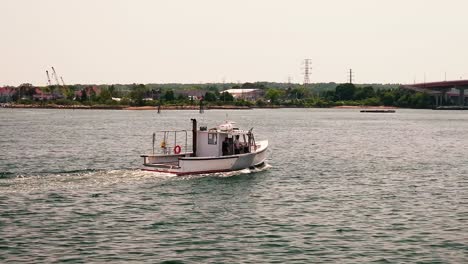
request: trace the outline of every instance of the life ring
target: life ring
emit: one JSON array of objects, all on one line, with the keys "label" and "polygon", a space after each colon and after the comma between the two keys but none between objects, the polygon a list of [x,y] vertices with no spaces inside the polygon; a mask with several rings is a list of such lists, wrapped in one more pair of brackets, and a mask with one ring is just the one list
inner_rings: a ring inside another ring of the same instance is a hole
[{"label": "life ring", "polygon": [[176,145],[173,150],[174,150],[174,152],[175,154],[179,154],[181,151],[181,147],[178,145]]}]

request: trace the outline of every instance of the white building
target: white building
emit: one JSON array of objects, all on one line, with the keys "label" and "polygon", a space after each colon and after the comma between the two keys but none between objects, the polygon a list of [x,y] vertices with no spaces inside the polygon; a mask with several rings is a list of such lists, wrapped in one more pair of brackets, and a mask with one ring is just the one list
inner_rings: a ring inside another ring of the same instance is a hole
[{"label": "white building", "polygon": [[227,92],[232,95],[235,99],[240,99],[254,101],[260,98],[263,94],[263,90],[259,89],[229,89],[222,92]]}]

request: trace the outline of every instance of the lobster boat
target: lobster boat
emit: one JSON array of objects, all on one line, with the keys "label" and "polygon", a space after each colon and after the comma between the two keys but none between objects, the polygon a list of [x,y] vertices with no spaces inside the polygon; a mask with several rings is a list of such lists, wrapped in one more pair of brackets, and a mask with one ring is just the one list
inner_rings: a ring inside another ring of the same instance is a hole
[{"label": "lobster boat", "polygon": [[[142,169],[146,171],[169,173],[178,175],[199,174],[234,171],[249,168],[259,167],[263,165],[267,157],[268,140],[256,141],[254,136],[253,129],[247,130],[240,129],[231,121],[227,121],[213,128],[208,128],[205,126],[197,127],[197,120],[192,118],[192,129],[191,134],[188,130],[160,131],[153,133],[153,150],[151,154],[140,155],[143,159],[143,164]],[[191,146],[187,143],[191,140]],[[158,146],[154,145],[158,142]]]}]

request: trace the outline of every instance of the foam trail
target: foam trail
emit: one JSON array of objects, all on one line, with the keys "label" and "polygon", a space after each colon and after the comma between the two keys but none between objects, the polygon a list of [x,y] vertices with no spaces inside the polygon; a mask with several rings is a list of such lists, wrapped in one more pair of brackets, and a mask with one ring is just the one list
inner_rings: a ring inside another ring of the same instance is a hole
[{"label": "foam trail", "polygon": [[158,172],[151,172],[138,169],[99,170],[87,170],[68,172],[55,173],[31,175],[19,175],[1,178],[0,187],[0,192],[25,192],[44,191],[56,189],[65,189],[70,190],[84,188],[105,187],[118,184],[141,184],[147,182],[158,182],[173,179],[190,179],[204,177],[231,177],[245,174],[249,174],[264,171],[272,166],[265,163],[262,167],[250,168],[241,170],[221,173],[216,173],[196,175],[178,176],[174,174]]},{"label": "foam trail", "polygon": [[43,191],[54,189],[66,189],[91,188],[99,186],[104,187],[116,184],[129,183],[155,182],[175,177],[175,175],[162,173],[156,173],[144,171],[137,169],[126,169],[122,170],[90,170],[68,173],[68,172],[48,174],[26,175],[18,175],[15,177],[6,178],[2,179],[0,186],[0,192],[20,192]]},{"label": "foam trail", "polygon": [[266,163],[259,167],[249,168],[248,168],[240,170],[227,172],[217,173],[207,174],[203,174],[199,176],[207,176],[226,177],[231,177],[240,175],[244,174],[248,174],[260,172],[268,169],[272,166]]}]

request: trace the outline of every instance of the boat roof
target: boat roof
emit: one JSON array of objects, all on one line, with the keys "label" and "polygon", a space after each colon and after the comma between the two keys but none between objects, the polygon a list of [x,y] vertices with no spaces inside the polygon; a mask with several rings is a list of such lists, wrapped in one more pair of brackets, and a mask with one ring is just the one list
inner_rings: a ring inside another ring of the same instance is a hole
[{"label": "boat roof", "polygon": [[251,131],[243,130],[232,130],[228,131],[224,130],[220,130],[215,128],[214,129],[210,129],[206,131],[201,131],[204,132],[215,133],[224,134],[239,135],[243,134],[247,134]]},{"label": "boat roof", "polygon": [[214,132],[222,134],[228,134],[237,135],[246,134],[250,133],[252,129],[248,130],[239,129],[237,126],[235,126],[236,123],[232,121],[227,121],[227,120],[222,124],[221,124],[216,127],[208,129],[208,132],[214,133]]}]

